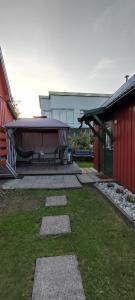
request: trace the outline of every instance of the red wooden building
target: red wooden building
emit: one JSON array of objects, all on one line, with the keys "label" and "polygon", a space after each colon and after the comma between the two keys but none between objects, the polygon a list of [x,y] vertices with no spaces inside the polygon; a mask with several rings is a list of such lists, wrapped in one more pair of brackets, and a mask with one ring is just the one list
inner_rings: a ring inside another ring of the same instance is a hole
[{"label": "red wooden building", "polygon": [[0,50],[0,174],[1,176],[3,172],[2,169],[6,165],[4,164],[9,163],[10,166],[10,162],[8,162],[8,149],[9,145],[7,145],[6,137],[6,133],[4,131],[2,126],[6,123],[15,119],[16,119],[16,114],[13,107],[13,101],[9,84],[6,71],[4,62],[1,49]]},{"label": "red wooden building", "polygon": [[83,124],[84,121],[88,126],[92,128],[95,136],[94,152],[94,165],[97,170],[102,172],[107,175],[112,177],[119,183],[127,187],[133,192],[135,192],[135,75],[134,75],[124,84],[105,102],[103,106],[99,108],[94,110],[88,111],[85,114],[80,120]]}]

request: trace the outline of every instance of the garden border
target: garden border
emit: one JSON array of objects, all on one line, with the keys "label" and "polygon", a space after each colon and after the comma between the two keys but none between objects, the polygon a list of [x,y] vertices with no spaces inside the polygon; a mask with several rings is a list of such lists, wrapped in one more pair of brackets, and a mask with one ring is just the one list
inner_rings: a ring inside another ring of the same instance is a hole
[{"label": "garden border", "polygon": [[95,182],[93,185],[104,197],[106,201],[107,200],[115,210],[118,214],[119,215],[120,215],[126,224],[129,225],[135,232],[135,221],[120,207],[113,201],[111,197],[101,190],[96,184]]}]

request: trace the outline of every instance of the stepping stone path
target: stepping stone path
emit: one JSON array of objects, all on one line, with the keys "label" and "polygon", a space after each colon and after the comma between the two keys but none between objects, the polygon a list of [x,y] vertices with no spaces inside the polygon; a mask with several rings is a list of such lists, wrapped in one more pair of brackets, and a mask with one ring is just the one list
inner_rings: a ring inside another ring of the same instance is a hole
[{"label": "stepping stone path", "polygon": [[43,217],[40,231],[40,235],[45,236],[51,235],[55,235],[67,233],[70,233],[71,231],[69,216],[67,215],[61,215],[59,216],[51,216]]},{"label": "stepping stone path", "polygon": [[[38,258],[36,261],[36,266],[34,278],[34,283],[33,287],[32,300],[74,300],[76,299],[81,300],[85,300],[85,296],[84,292],[80,273],[78,267],[78,262],[76,256],[72,255],[65,256],[59,256]],[[43,236],[62,234],[71,232],[70,220],[68,215],[60,215],[58,216],[51,216],[43,217],[41,226],[40,231],[40,235]],[[66,205],[67,201],[66,196],[53,196],[48,198],[47,196],[45,206],[49,207],[54,206]]]},{"label": "stepping stone path", "polygon": [[67,204],[67,200],[66,196],[50,196],[52,197],[48,197],[47,196],[45,205],[46,207],[61,206],[65,206]]},{"label": "stepping stone path", "polygon": [[33,289],[32,300],[53,300],[51,299],[60,300],[85,300],[85,297],[80,273],[78,269],[78,264],[76,256],[68,255],[70,256],[66,256],[46,257],[37,259],[36,263],[36,267],[34,279],[34,284]]}]

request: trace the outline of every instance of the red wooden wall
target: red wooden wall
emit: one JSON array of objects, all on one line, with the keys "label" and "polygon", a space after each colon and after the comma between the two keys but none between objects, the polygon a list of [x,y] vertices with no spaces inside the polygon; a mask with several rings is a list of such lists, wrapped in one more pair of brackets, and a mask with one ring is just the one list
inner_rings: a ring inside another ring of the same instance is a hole
[{"label": "red wooden wall", "polygon": [[5,79],[5,75],[3,69],[3,67],[1,61],[0,62],[0,96],[1,96],[6,100],[8,100],[9,96],[7,84]]},{"label": "red wooden wall", "polygon": [[114,120],[117,120],[117,124],[114,124],[114,141],[113,162],[113,176],[116,180],[117,181],[128,188],[134,192],[135,192],[135,104],[130,104],[129,106],[123,107],[116,112],[114,116]]},{"label": "red wooden wall", "polygon": [[[135,192],[135,104],[131,103],[126,106],[121,107],[115,112],[111,118],[112,121],[113,119],[113,133],[114,137],[113,150],[113,178],[119,183],[123,185],[132,191]],[[101,167],[102,163],[101,143],[99,143],[99,139],[95,138],[94,153],[94,167],[99,171]],[[117,124],[116,122],[115,120],[117,120]],[[99,152],[100,150],[100,154],[99,156]]]},{"label": "red wooden wall", "polygon": [[3,70],[3,68],[1,62],[0,63],[0,98],[0,156],[2,156],[3,157],[7,155],[6,138],[6,137],[5,133],[2,132],[2,128],[1,127],[6,123],[13,120],[14,118],[8,107],[7,102],[8,101],[10,96],[9,97],[8,88],[6,83],[5,76]]}]

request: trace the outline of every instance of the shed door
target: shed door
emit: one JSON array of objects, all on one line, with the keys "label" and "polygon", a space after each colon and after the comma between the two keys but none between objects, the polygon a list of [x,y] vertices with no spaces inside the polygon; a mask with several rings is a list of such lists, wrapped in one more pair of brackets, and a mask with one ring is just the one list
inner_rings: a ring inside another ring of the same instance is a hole
[{"label": "shed door", "polygon": [[[103,135],[103,158],[102,156],[103,162],[102,169],[105,174],[109,176],[112,176],[113,174],[113,143],[111,138],[108,134],[104,132]],[[112,122],[106,122],[105,125],[108,130],[112,133],[113,129],[112,124]]]}]

